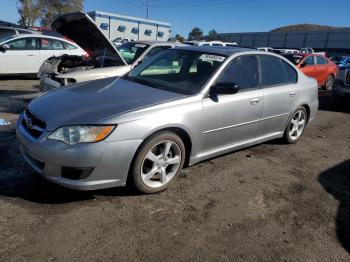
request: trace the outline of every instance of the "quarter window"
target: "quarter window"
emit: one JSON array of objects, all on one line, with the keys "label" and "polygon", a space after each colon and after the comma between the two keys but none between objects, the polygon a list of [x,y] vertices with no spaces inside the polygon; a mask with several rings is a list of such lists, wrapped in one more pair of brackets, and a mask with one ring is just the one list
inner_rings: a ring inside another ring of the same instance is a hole
[{"label": "quarter window", "polygon": [[289,65],[284,61],[277,57],[265,55],[259,56],[260,60],[261,73],[262,81],[261,80],[262,87],[266,87],[279,85],[283,85],[297,82],[297,74],[295,70]]},{"label": "quarter window", "polygon": [[259,86],[259,74],[257,57],[252,55],[244,55],[234,59],[225,69],[219,78],[218,82],[227,83],[234,83],[238,85],[240,91],[242,90],[258,88]]}]

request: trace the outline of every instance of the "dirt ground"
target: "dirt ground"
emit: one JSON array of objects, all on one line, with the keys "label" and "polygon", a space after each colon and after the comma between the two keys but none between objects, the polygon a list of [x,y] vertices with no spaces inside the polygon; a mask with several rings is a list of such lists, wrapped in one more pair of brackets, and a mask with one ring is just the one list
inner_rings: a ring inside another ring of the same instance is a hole
[{"label": "dirt ground", "polygon": [[153,195],[141,195],[133,191],[121,188],[87,192],[81,192],[65,189],[45,181],[26,168],[18,150],[13,129],[14,119],[26,103],[15,97],[22,93],[31,94],[37,84],[37,80],[0,80],[0,117],[11,121],[12,125],[0,128],[0,261],[240,261],[350,261],[350,103],[333,105],[327,92],[320,93],[320,110],[315,120],[310,124],[301,140],[295,145],[284,145],[277,141],[273,141],[200,163],[183,171],[177,181],[164,193]]}]

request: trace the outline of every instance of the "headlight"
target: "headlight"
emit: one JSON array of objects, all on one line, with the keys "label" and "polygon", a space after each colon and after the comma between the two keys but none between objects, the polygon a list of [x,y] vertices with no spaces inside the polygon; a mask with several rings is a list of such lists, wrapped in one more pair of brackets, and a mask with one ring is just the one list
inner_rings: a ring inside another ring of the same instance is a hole
[{"label": "headlight", "polygon": [[101,141],[103,140],[114,130],[115,126],[67,126],[59,128],[49,135],[49,139],[60,141],[66,144],[70,145],[74,145],[80,143],[89,143]]}]

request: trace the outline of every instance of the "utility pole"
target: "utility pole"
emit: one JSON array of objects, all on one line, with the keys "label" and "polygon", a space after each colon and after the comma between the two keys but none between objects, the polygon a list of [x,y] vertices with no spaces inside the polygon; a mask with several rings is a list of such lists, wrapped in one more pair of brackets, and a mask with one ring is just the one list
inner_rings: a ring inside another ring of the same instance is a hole
[{"label": "utility pole", "polygon": [[150,5],[153,3],[151,1],[147,0],[145,1],[146,9],[146,18],[149,19],[149,11]]}]

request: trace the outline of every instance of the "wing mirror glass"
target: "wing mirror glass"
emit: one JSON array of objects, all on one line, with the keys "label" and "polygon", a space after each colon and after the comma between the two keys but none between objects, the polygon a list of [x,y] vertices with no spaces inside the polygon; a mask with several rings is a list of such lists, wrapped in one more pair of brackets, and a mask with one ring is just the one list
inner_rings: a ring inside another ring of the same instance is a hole
[{"label": "wing mirror glass", "polygon": [[239,87],[236,83],[228,82],[218,82],[212,87],[212,91],[216,94],[234,94],[238,92],[239,91]]}]

